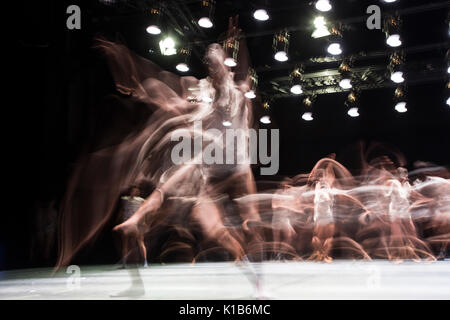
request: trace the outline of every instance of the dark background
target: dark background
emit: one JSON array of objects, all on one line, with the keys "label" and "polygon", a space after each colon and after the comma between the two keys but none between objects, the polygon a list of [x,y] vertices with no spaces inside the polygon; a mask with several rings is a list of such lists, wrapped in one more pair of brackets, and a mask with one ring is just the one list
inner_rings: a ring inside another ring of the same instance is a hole
[{"label": "dark background", "polygon": [[[117,96],[105,59],[92,48],[94,36],[101,35],[113,38],[118,33],[131,49],[174,73],[175,57],[163,57],[158,54],[156,40],[144,31],[149,21],[144,9],[151,1],[21,1],[8,13],[16,22],[11,26],[13,58],[7,67],[13,69],[7,109],[4,114],[6,149],[4,156],[7,160],[5,175],[13,175],[5,184],[9,192],[4,200],[7,208],[2,213],[0,252],[0,269],[54,265],[56,244],[45,259],[35,247],[36,217],[39,207],[45,207],[54,199],[56,205],[64,193],[70,171],[78,156],[107,132],[125,132],[139,120],[140,112],[116,102]],[[394,88],[387,79],[382,87],[361,92],[360,118],[349,118],[344,104],[348,93],[320,94],[314,106],[314,122],[305,122],[300,117],[305,110],[301,97],[282,96],[271,101],[272,127],[280,129],[280,175],[293,175],[309,171],[319,159],[334,152],[345,165],[354,166],[358,143],[383,142],[402,152],[407,159],[409,169],[416,160],[428,161],[441,165],[450,164],[449,137],[450,107],[445,104],[449,93],[446,87],[448,79],[446,53],[448,49],[448,1],[429,1],[401,0],[389,6],[378,1],[334,0],[334,10],[326,15],[329,20],[346,22],[348,29],[344,34],[344,48],[347,54],[380,52],[377,61],[361,61],[361,65],[388,64],[388,50],[382,31],[370,31],[365,27],[366,9],[369,4],[379,4],[383,13],[404,9],[402,35],[404,48],[423,48],[407,54],[407,64],[416,76],[407,80],[408,112],[402,115],[394,110],[393,94]],[[201,60],[204,48],[226,30],[228,16],[240,15],[240,25],[246,34],[252,64],[258,72],[260,93],[265,97],[277,94],[270,82],[288,75],[296,62],[326,55],[324,39],[311,39],[313,18],[318,14],[309,1],[280,0],[267,2],[271,21],[256,22],[251,15],[259,1],[218,1],[214,18],[215,27],[210,30],[200,30],[193,21],[198,10],[198,1],[170,1],[172,19],[166,18],[166,27],[178,41],[194,43],[190,74],[199,78],[206,76]],[[284,27],[292,28],[289,63],[281,64],[273,60],[272,45],[273,33]],[[71,4],[79,4],[82,12],[81,30],[66,30],[66,7]],[[109,260],[114,255],[108,249],[90,262]],[[311,71],[337,67],[338,63],[331,63],[311,67]]]}]

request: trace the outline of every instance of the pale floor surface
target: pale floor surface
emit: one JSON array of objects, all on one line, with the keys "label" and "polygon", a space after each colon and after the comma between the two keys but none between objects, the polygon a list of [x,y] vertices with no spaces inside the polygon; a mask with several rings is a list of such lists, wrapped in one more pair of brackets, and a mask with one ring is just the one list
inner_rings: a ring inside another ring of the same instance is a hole
[{"label": "pale floor surface", "polygon": [[[0,299],[144,299],[197,300],[253,299],[258,298],[303,300],[307,299],[450,299],[450,260],[429,263],[406,262],[399,264],[387,261],[334,261],[330,264],[307,262],[269,262],[240,266],[233,263],[214,263],[151,265],[147,268],[131,269],[119,269],[114,265],[91,266],[80,266],[80,278],[75,273],[69,274],[62,270],[52,277],[50,269],[31,269],[0,272]],[[260,275],[263,290],[256,292],[254,272]]]}]

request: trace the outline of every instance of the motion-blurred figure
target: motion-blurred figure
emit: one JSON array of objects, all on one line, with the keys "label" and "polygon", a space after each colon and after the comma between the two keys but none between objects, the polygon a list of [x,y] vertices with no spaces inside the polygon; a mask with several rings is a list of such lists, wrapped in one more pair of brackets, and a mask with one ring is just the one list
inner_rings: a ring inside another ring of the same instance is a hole
[{"label": "motion-blurred figure", "polygon": [[[126,195],[121,197],[121,220],[124,221],[128,220],[140,207],[144,203],[145,199],[141,197],[141,191],[137,185],[131,186]],[[126,267],[127,258],[132,251],[133,246],[137,246],[142,257],[144,261],[144,267],[147,267],[147,251],[144,240],[144,234],[141,232],[135,232],[135,243],[129,242],[133,240],[128,237],[122,237],[122,267]]]},{"label": "motion-blurred figure", "polygon": [[[232,199],[238,195],[243,195],[256,192],[249,161],[236,164],[236,159],[242,158],[239,150],[248,153],[248,141],[244,139],[245,147],[236,148],[234,141],[224,141],[226,129],[238,129],[244,133],[244,137],[248,137],[249,121],[249,108],[248,101],[244,96],[246,87],[245,83],[237,84],[234,79],[234,75],[224,63],[226,55],[221,46],[217,44],[213,44],[208,47],[204,60],[208,69],[209,77],[192,84],[196,90],[192,90],[191,100],[199,105],[187,119],[187,125],[181,129],[193,136],[204,132],[196,132],[194,121],[201,121],[203,129],[215,129],[218,134],[211,142],[225,154],[229,148],[233,148],[235,157],[234,164],[210,164],[203,161],[202,153],[182,165],[173,165],[163,176],[154,192],[147,198],[143,204],[128,220],[113,229],[122,233],[124,239],[137,238],[142,238],[142,233],[148,232],[154,223],[158,211],[166,199],[174,195],[181,197],[185,196],[179,189],[182,184],[193,185],[198,189],[192,209],[192,217],[199,225],[206,239],[215,241],[233,255],[234,259],[239,260],[245,255],[243,245],[225,228],[223,220],[226,213],[219,199],[224,196]],[[243,222],[250,220],[260,220],[256,208],[252,205],[245,205],[239,209]],[[227,35],[236,37],[237,27],[230,21],[230,28]],[[146,160],[150,163],[153,150],[145,150],[142,157],[151,157]],[[162,147],[163,152],[167,152],[164,148],[170,148],[170,143]],[[223,122],[229,122],[228,126],[224,127]],[[169,131],[166,137],[173,133]]]},{"label": "motion-blurred figure", "polygon": [[314,251],[310,259],[315,260],[323,261],[328,263],[331,262],[330,252],[335,228],[335,223],[333,215],[333,203],[334,199],[331,188],[325,176],[316,183],[314,201],[314,214],[313,218],[314,224],[312,243]]}]

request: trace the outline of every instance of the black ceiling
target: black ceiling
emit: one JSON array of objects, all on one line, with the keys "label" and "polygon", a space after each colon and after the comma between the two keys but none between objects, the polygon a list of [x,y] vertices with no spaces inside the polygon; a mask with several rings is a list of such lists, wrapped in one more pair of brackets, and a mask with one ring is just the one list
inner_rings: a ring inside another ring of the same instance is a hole
[{"label": "black ceiling", "polygon": [[[450,109],[445,103],[448,96],[447,82],[448,18],[449,1],[427,0],[401,0],[388,5],[379,0],[334,0],[332,12],[322,13],[330,22],[343,24],[344,57],[356,56],[355,69],[362,75],[367,74],[359,104],[361,117],[349,118],[345,104],[348,92],[341,92],[337,84],[320,78],[323,72],[336,72],[341,60],[327,58],[326,39],[312,39],[313,21],[318,14],[313,1],[287,0],[266,1],[271,20],[264,22],[254,20],[252,14],[259,1],[217,0],[213,29],[200,29],[195,22],[199,11],[199,1],[163,1],[166,10],[166,32],[175,37],[178,44],[194,44],[190,74],[200,78],[207,75],[201,61],[205,47],[218,39],[227,27],[229,17],[239,15],[239,24],[246,35],[252,66],[259,72],[259,94],[271,99],[272,126],[280,129],[281,141],[281,174],[293,174],[310,170],[316,161],[330,153],[347,153],[348,147],[361,140],[366,142],[379,141],[395,145],[412,162],[419,159],[446,164],[450,163],[449,138]],[[37,65],[44,60],[54,68],[54,72],[70,82],[71,75],[81,72],[81,78],[91,76],[101,59],[91,53],[92,38],[99,34],[110,37],[120,34],[130,48],[146,58],[151,59],[166,69],[175,72],[175,57],[160,56],[157,49],[158,36],[150,36],[145,30],[148,24],[148,9],[153,1],[128,0],[104,1],[56,1],[30,5],[26,13],[18,10],[23,23],[18,29],[19,54],[38,72],[49,74],[49,68]],[[395,87],[386,76],[387,67],[392,49],[386,46],[383,31],[366,29],[366,8],[372,4],[380,5],[383,16],[396,12],[401,16],[403,23],[401,35],[406,56],[407,71],[408,113],[400,114],[393,109],[393,94]],[[309,85],[310,92],[319,94],[313,107],[314,121],[306,122],[300,118],[306,108],[302,103],[302,97],[289,94],[289,75],[296,63],[305,63],[305,72],[316,78]],[[75,95],[79,101],[66,101],[56,108],[72,115],[59,130],[65,130],[65,136],[74,137],[87,120],[86,105],[92,104],[81,99],[81,94]],[[272,42],[273,34],[283,28],[291,30],[289,61],[281,64],[273,59]],[[65,7],[70,4],[79,4],[82,11],[82,29],[75,31],[65,29]],[[73,83],[70,88],[76,93],[96,87],[95,94],[99,96],[108,92],[110,88],[99,80],[92,80],[88,89]],[[41,101],[48,115],[53,113],[49,109],[48,97]],[[41,84],[48,91],[51,84]],[[73,111],[77,102],[81,105]],[[55,81],[61,86],[65,82]]]}]

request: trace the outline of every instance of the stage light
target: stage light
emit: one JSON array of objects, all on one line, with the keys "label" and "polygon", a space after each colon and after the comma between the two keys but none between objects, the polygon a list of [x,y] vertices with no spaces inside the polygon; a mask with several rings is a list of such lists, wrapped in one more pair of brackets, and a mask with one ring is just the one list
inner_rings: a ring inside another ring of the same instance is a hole
[{"label": "stage light", "polygon": [[302,94],[303,92],[303,91],[300,85],[295,85],[291,87],[291,90],[290,88],[291,93],[298,95]]},{"label": "stage light", "polygon": [[161,29],[157,26],[155,25],[151,25],[149,26],[148,26],[146,30],[147,32],[148,33],[153,35],[157,35],[161,33]]},{"label": "stage light", "polygon": [[171,55],[175,55],[176,53],[175,43],[173,39],[170,37],[166,37],[166,38],[160,41],[159,44],[162,55],[170,56]]},{"label": "stage light", "polygon": [[259,9],[255,11],[253,15],[255,19],[261,21],[265,21],[269,19],[270,18],[266,10],[262,9]]},{"label": "stage light", "polygon": [[290,36],[287,30],[284,30],[274,35],[273,41],[274,57],[277,61],[284,62],[288,60],[288,56],[289,38]]},{"label": "stage light", "polygon": [[339,86],[343,89],[348,90],[346,89],[350,89],[352,88],[351,79],[342,79],[339,84]]},{"label": "stage light", "polygon": [[402,83],[405,81],[404,74],[404,53],[402,52],[394,52],[390,57],[390,62],[388,68],[390,72],[391,76],[390,75],[391,80],[395,83]]},{"label": "stage light", "polygon": [[223,121],[222,125],[223,123],[223,126],[228,127],[229,127],[233,124],[229,121]]},{"label": "stage light", "polygon": [[318,0],[315,5],[316,9],[320,11],[325,12],[330,11],[332,9],[332,5],[330,4],[329,0]]},{"label": "stage light", "polygon": [[191,53],[191,51],[190,47],[184,47],[179,50],[179,54],[178,52],[181,61],[176,65],[176,69],[181,72],[186,72],[190,70],[188,65],[188,61]]},{"label": "stage light", "polygon": [[383,2],[388,3],[393,3],[397,1],[398,0],[383,0]]},{"label": "stage light", "polygon": [[357,117],[361,114],[359,114],[359,109],[356,107],[352,107],[354,108],[350,108],[348,111],[348,115],[351,117]]},{"label": "stage light", "polygon": [[161,22],[162,18],[163,8],[160,3],[156,3],[150,10],[149,12],[150,16],[150,25],[146,28],[146,32],[153,35],[157,35],[161,33]]},{"label": "stage light", "polygon": [[450,105],[450,97],[446,99],[448,100],[446,102],[449,107]]},{"label": "stage light", "polygon": [[447,70],[447,73],[450,74],[450,65]]},{"label": "stage light", "polygon": [[252,90],[249,91],[244,94],[245,97],[249,99],[253,99],[256,98],[256,95],[254,91]]},{"label": "stage light", "polygon": [[327,49],[328,53],[329,53],[333,55],[339,55],[343,53],[340,43],[331,43],[328,47]]},{"label": "stage light", "polygon": [[402,40],[401,42],[400,36],[399,34],[389,35],[386,41],[387,44],[392,47],[398,47],[402,45]]},{"label": "stage light", "polygon": [[350,59],[344,59],[340,66],[338,70],[340,74],[340,80],[339,85],[342,89],[347,90],[353,88],[352,83],[351,66],[353,63],[353,58],[348,58]]},{"label": "stage light", "polygon": [[403,73],[404,72],[398,71],[391,74],[391,80],[395,83],[403,83],[405,81]]},{"label": "stage light", "polygon": [[397,112],[402,113],[407,112],[407,107],[406,109],[407,104],[406,89],[403,85],[396,88],[394,95],[395,97],[394,101],[395,103],[395,107],[394,107]]},{"label": "stage light", "polygon": [[328,38],[328,43],[327,52],[332,55],[339,55],[343,53],[342,47],[341,46],[342,38],[342,34],[341,30],[337,27],[336,26],[332,26],[330,30],[330,35]]},{"label": "stage light", "polygon": [[224,60],[224,64],[229,67],[233,67],[237,66],[237,65],[236,61],[232,58],[227,58]]},{"label": "stage light", "polygon": [[308,121],[312,121],[314,119],[311,112],[305,112],[304,114],[303,112],[302,118],[303,120]]},{"label": "stage light", "polygon": [[187,64],[183,63],[180,63],[176,65],[176,69],[181,72],[185,72],[189,71],[189,68]]},{"label": "stage light", "polygon": [[303,67],[299,66],[292,71],[290,75],[290,79],[291,85],[290,92],[296,95],[299,95],[303,93],[302,87],[303,71]]},{"label": "stage light", "polygon": [[223,44],[223,47],[227,57],[225,58],[224,63],[225,65],[229,67],[233,67],[237,66],[237,60],[239,49],[239,43],[237,39],[233,37],[226,39]]},{"label": "stage light", "polygon": [[209,28],[213,27],[212,18],[215,8],[215,1],[213,0],[202,0],[201,3],[201,15],[198,21],[198,25],[203,28]]},{"label": "stage light", "polygon": [[347,114],[352,117],[358,117],[359,115],[359,101],[361,92],[359,88],[356,87],[351,90],[349,94],[345,103],[346,107],[349,108]]},{"label": "stage light", "polygon": [[250,86],[249,91],[247,91],[244,95],[245,97],[249,99],[253,99],[256,98],[256,94],[255,93],[257,88],[258,82],[258,77],[256,72],[253,68],[249,68],[249,76]]},{"label": "stage light", "polygon": [[277,52],[274,56],[275,60],[282,62],[284,62],[288,60],[288,57],[286,52],[282,51],[281,52]]},{"label": "stage light", "polygon": [[211,19],[207,17],[203,17],[198,20],[198,25],[202,27],[203,28],[212,28],[213,26],[213,24],[211,20],[209,20]]},{"label": "stage light", "polygon": [[406,107],[407,103],[404,101],[400,101],[402,102],[398,102],[395,106],[395,110],[400,113],[403,113],[407,112],[407,108]]},{"label": "stage light", "polygon": [[271,122],[271,120],[269,116],[264,116],[260,118],[260,122],[264,124],[270,124]]},{"label": "stage light", "polygon": [[326,25],[327,23],[324,17],[320,16],[314,20],[314,22],[315,30],[312,35],[313,38],[319,38],[328,36],[331,34]]},{"label": "stage light", "polygon": [[386,35],[386,43],[391,47],[398,47],[402,45],[401,36],[400,37],[401,26],[402,22],[400,17],[397,15],[388,15],[384,22],[384,31]]}]

